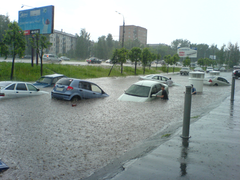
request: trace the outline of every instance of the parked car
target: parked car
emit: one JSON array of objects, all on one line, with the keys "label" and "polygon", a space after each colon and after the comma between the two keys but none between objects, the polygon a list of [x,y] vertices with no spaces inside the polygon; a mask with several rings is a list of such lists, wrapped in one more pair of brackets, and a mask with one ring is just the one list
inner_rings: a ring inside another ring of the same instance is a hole
[{"label": "parked car", "polygon": [[194,67],[194,71],[203,72],[205,71],[200,67],[196,67],[195,69]]},{"label": "parked car", "polygon": [[109,59],[104,62],[108,63],[111,63],[111,59]]},{"label": "parked car", "polygon": [[[151,75],[141,76],[140,75],[139,80],[153,80],[158,81],[165,84],[170,85],[168,84],[170,81],[171,80],[167,77],[161,75],[155,74],[149,74]],[[171,84],[173,83],[172,81]]]},{"label": "parked car", "polygon": [[65,75],[61,74],[52,74],[50,75],[45,75],[40,78],[33,84],[34,86],[43,88],[48,87],[53,87],[58,80],[64,77],[66,77]]},{"label": "parked car", "polygon": [[41,91],[32,84],[27,82],[21,82],[7,81],[4,81],[0,82],[0,99],[11,98],[17,98],[21,97],[32,96],[39,95],[48,94],[48,92],[42,91]]},{"label": "parked car", "polygon": [[62,60],[55,55],[53,54],[44,54],[43,57],[43,61],[49,62],[52,63],[61,63]]},{"label": "parked car", "polygon": [[226,72],[226,68],[224,67],[222,67],[218,70],[222,72]]},{"label": "parked car", "polygon": [[205,85],[214,86],[229,86],[230,84],[225,78],[218,76],[215,76],[211,77],[207,77],[204,79],[204,83]]},{"label": "parked car", "polygon": [[103,62],[95,57],[92,57],[86,60],[88,63],[89,64],[100,64]]},{"label": "parked car", "polygon": [[208,72],[213,71],[213,67],[207,67],[206,69],[206,73],[210,73]]},{"label": "parked car", "polygon": [[63,78],[56,82],[56,83],[51,93],[51,97],[53,98],[65,100],[77,101],[83,99],[97,98],[108,97],[109,95],[104,92],[97,84],[87,81],[79,79],[69,78]]},{"label": "parked car", "polygon": [[162,95],[162,92],[161,87],[164,86],[167,93],[168,94],[169,94],[168,87],[166,84],[155,81],[147,80],[142,80],[144,81],[139,81],[130,86],[118,99],[118,100],[123,101],[143,102],[145,102],[153,100],[157,98],[157,95]]},{"label": "parked car", "polygon": [[21,58],[24,59],[31,59],[33,57],[30,55],[25,55]]},{"label": "parked car", "polygon": [[190,69],[189,67],[182,67],[180,71],[180,75],[189,75]]},{"label": "parked car", "polygon": [[65,56],[61,56],[60,59],[66,61],[70,61],[70,58],[69,58]]},{"label": "parked car", "polygon": [[233,70],[233,75],[237,80],[240,76],[240,69],[237,69]]}]

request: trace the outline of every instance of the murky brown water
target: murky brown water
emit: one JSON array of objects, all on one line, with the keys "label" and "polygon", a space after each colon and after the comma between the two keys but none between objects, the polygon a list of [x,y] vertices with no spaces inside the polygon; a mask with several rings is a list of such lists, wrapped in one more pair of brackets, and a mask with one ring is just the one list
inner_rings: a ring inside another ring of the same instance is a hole
[{"label": "murky brown water", "polygon": [[[117,98],[133,83],[137,81],[139,77],[89,79],[97,84],[111,96],[101,99],[82,100],[73,108],[70,102],[50,99],[50,94],[36,97],[4,100],[0,101],[1,116],[0,117],[0,158],[11,168],[0,175],[1,179],[19,179],[23,180],[28,179],[84,179],[116,158],[119,157],[146,139],[175,123],[182,122],[183,116],[184,97],[185,86],[189,84],[188,76],[169,75],[178,86],[169,87],[169,101],[164,101],[160,99],[145,103],[125,102],[117,101]],[[191,116],[200,116],[212,108],[221,100],[230,95],[231,87],[212,87],[204,86],[203,95],[192,96],[192,109]],[[224,76],[231,82],[231,73],[224,73]],[[43,89],[50,93],[51,89]]]}]

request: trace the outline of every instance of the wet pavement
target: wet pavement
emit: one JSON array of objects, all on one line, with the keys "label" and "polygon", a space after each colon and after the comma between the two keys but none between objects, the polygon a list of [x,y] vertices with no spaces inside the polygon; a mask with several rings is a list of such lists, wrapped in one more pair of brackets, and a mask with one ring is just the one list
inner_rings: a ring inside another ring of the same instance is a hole
[{"label": "wet pavement", "polygon": [[[164,75],[171,77],[177,85],[169,88],[169,101],[163,101],[160,99],[146,103],[122,102],[116,100],[132,83],[138,81],[138,77],[114,78],[106,78],[88,79],[98,84],[105,91],[111,96],[101,99],[82,100],[73,108],[70,102],[54,100],[50,99],[50,94],[41,96],[17,99],[1,100],[0,107],[2,113],[0,117],[0,129],[1,133],[0,142],[0,159],[11,168],[0,175],[0,178],[7,179],[84,179],[99,171],[113,162],[119,164],[132,158],[138,156],[143,156],[157,147],[164,142],[160,137],[165,134],[174,134],[179,131],[182,124],[185,85],[189,85],[188,76],[172,75]],[[196,122],[216,107],[230,95],[231,86],[215,87],[204,86],[203,93],[195,96],[192,99],[191,121]],[[222,75],[231,81],[231,73],[222,73]],[[50,92],[50,87],[43,90]],[[237,81],[236,85],[239,90],[239,84]],[[142,142],[149,140],[147,144]]]}]

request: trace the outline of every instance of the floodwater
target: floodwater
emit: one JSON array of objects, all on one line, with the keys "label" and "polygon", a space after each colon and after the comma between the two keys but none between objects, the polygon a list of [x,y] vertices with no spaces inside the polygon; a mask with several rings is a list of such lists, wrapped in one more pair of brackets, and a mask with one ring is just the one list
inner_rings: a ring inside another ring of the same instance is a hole
[{"label": "floodwater", "polygon": [[[169,101],[159,99],[147,103],[125,102],[116,100],[130,85],[138,80],[137,76],[122,78],[106,78],[88,79],[98,84],[104,91],[111,96],[101,99],[82,100],[73,107],[69,101],[52,100],[50,96],[51,88],[41,89],[48,91],[49,95],[15,99],[1,100],[0,103],[1,114],[0,119],[0,159],[11,168],[0,175],[1,179],[21,180],[32,179],[84,179],[103,167],[110,163],[116,158],[120,157],[147,139],[163,130],[167,130],[171,135],[176,129],[176,124],[181,125],[183,119],[184,99],[185,86],[189,84],[189,76],[182,76],[175,74],[164,74],[173,80],[177,85],[169,88]],[[222,86],[214,87],[204,86],[202,94],[192,96],[192,105],[191,118],[195,120],[208,112],[231,93],[231,86]],[[231,73],[220,73],[225,77],[231,82]]]}]

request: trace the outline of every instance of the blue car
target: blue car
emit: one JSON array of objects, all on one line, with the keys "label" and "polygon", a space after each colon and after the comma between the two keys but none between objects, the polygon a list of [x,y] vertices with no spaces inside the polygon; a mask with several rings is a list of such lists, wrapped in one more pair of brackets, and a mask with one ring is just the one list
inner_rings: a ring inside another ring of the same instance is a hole
[{"label": "blue car", "polygon": [[65,75],[61,74],[50,74],[52,75],[47,75],[43,76],[34,83],[33,85],[39,88],[52,87],[53,87],[58,80],[64,77],[66,77]]},{"label": "blue car", "polygon": [[71,101],[77,101],[83,99],[97,98],[108,97],[109,95],[104,92],[97,84],[87,81],[79,79],[69,78],[63,78],[56,82],[56,83],[51,93],[51,97],[53,98]]}]

